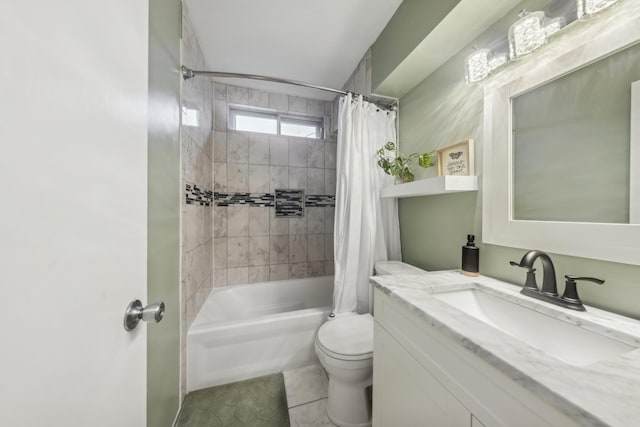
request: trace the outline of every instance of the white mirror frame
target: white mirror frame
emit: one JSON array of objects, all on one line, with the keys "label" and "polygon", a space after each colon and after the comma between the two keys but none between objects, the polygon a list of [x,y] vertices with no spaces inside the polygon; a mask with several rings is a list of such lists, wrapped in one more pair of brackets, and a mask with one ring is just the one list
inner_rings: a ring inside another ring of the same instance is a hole
[{"label": "white mirror frame", "polygon": [[[547,56],[549,60],[519,65],[508,76],[497,81],[499,76],[485,86],[484,111],[483,174],[483,243],[528,249],[536,249],[559,254],[630,264],[640,265],[640,224],[614,224],[513,220],[512,145],[511,141],[512,129],[511,99],[516,96],[639,42],[640,38],[640,17],[637,13],[632,16],[617,13],[620,21],[610,23],[606,31],[600,31],[596,37],[587,28],[588,23],[578,23],[579,27],[559,40],[559,46],[547,46],[559,54]],[[640,115],[640,91],[636,82],[632,100],[631,157],[631,214],[638,209],[639,197],[635,193],[640,191]],[[580,167],[569,163],[566,167]],[[511,79],[505,84],[505,78]]]}]

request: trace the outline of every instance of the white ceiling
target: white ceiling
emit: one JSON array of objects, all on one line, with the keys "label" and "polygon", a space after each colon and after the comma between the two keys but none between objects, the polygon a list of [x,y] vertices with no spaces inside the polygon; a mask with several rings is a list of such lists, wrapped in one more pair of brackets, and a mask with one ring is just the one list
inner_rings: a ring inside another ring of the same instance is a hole
[{"label": "white ceiling", "polygon": [[[318,85],[340,89],[396,10],[402,0],[185,0],[189,13],[209,70],[263,75],[298,80]],[[335,94],[285,85],[246,80],[234,80],[237,84],[269,90],[330,100]]]}]

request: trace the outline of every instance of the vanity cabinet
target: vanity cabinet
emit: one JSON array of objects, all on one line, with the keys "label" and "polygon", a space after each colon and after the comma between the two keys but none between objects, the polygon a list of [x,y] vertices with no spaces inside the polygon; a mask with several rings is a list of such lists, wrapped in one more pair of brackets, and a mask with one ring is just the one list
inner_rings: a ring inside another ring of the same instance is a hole
[{"label": "vanity cabinet", "polygon": [[373,398],[373,427],[406,426],[471,427],[542,427],[546,426],[567,427],[579,427],[575,422],[463,347],[464,340],[458,342],[446,336],[430,323],[376,288],[374,299],[375,308]]},{"label": "vanity cabinet", "polygon": [[374,385],[373,426],[412,426],[431,425],[441,427],[470,427],[471,414],[429,371],[425,369],[392,337],[376,322],[374,332],[375,336],[374,345]]}]

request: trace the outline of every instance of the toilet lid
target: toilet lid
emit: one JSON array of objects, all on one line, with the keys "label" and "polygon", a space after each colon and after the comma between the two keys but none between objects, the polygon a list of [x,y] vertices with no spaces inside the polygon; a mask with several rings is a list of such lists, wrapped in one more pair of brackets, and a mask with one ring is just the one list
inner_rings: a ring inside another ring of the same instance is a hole
[{"label": "toilet lid", "polygon": [[373,351],[373,317],[369,314],[359,315],[340,317],[324,323],[320,328],[317,335],[317,342],[325,349],[339,357],[340,355],[350,357],[356,356],[369,357]]}]

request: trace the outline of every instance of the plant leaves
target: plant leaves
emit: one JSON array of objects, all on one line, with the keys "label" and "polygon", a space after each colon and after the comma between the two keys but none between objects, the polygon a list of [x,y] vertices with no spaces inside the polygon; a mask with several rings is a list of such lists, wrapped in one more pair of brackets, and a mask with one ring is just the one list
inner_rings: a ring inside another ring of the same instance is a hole
[{"label": "plant leaves", "polygon": [[395,145],[394,143],[390,141],[385,144],[384,148],[389,151],[394,151],[395,149]]}]

